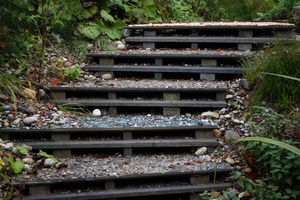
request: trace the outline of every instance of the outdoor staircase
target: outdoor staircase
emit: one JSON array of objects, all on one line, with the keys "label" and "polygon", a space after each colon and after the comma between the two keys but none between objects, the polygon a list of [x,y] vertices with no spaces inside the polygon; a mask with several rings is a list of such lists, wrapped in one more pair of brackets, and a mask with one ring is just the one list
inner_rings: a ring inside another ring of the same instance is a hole
[{"label": "outdoor staircase", "polygon": [[[280,41],[292,42],[291,31],[295,28],[292,24],[270,23],[199,23],[177,24],[148,24],[130,25],[125,27],[127,50],[112,52],[94,51],[86,55],[94,62],[87,67],[88,71],[99,75],[109,74],[121,84],[117,84],[105,80],[93,86],[85,87],[65,86],[49,87],[52,97],[52,102],[58,105],[73,102],[74,106],[81,105],[90,109],[101,108],[101,112],[113,117],[117,117],[123,114],[133,114],[169,116],[179,116],[187,113],[200,114],[204,111],[220,109],[227,106],[225,99],[227,87],[225,80],[240,77],[243,72],[239,62],[243,59],[252,55],[253,51],[261,47],[265,44]],[[180,154],[205,146],[210,154],[218,146],[218,142],[213,136],[212,130],[219,128],[216,124],[200,123],[198,126],[136,127],[79,128],[69,129],[42,129],[0,130],[10,139],[17,142],[24,141],[36,151],[40,149],[53,154],[58,158],[69,157],[81,154],[92,155],[100,152],[111,153],[121,152],[127,159],[135,155],[158,154],[162,152]],[[165,199],[198,199],[201,192],[206,190],[211,191],[213,187],[213,175],[217,167],[217,177],[215,184],[215,190],[222,190],[229,187],[231,183],[226,183],[225,179],[233,169],[229,164],[222,162],[218,167],[214,163],[209,169],[203,170],[199,168],[183,172],[153,173],[92,177],[73,179],[66,178],[31,181],[16,177],[12,183],[17,187],[27,186],[23,197],[18,199]],[[167,81],[180,82],[187,81],[193,87],[151,87],[151,81],[164,85]],[[122,81],[137,81],[149,78],[149,84],[135,87],[122,87]],[[186,163],[194,166],[198,163]],[[197,85],[201,81],[201,86]]]}]

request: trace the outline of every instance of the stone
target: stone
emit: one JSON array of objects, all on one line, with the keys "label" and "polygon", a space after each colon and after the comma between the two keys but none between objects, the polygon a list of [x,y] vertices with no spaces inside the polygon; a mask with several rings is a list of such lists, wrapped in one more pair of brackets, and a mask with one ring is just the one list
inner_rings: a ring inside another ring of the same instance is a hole
[{"label": "stone", "polygon": [[39,89],[39,94],[41,98],[45,97],[46,95],[46,94],[45,90],[41,89]]},{"label": "stone", "polygon": [[247,90],[250,90],[251,88],[249,81],[246,79],[241,79],[240,82],[241,87],[242,87]]},{"label": "stone", "polygon": [[114,45],[117,46],[121,44],[124,44],[120,41],[116,41],[115,40]]},{"label": "stone", "polygon": [[229,114],[228,114],[224,116],[226,120],[227,118],[227,120],[232,118],[231,117]]},{"label": "stone", "polygon": [[19,151],[16,147],[13,147],[12,152],[14,154],[18,156],[20,156],[21,155]]},{"label": "stone", "polygon": [[235,164],[235,160],[234,162],[233,158],[227,157],[226,160],[226,162],[232,165]]},{"label": "stone", "polygon": [[200,156],[204,155],[204,153],[205,155],[207,151],[207,147],[202,147],[196,151],[195,154],[195,155]]},{"label": "stone", "polygon": [[44,163],[45,167],[54,167],[55,165],[55,160],[54,162],[51,158],[47,158],[47,160],[46,158]]},{"label": "stone", "polygon": [[219,113],[213,112],[204,112],[201,114],[201,118],[203,119],[207,119],[205,118],[210,117],[214,119],[219,119]]},{"label": "stone", "polygon": [[19,118],[15,119],[12,123],[14,125],[18,125],[20,123],[21,119]]},{"label": "stone", "polygon": [[107,80],[111,80],[112,79],[112,75],[110,74],[103,74],[101,77],[102,79]]},{"label": "stone", "polygon": [[227,94],[225,97],[226,100],[232,99],[233,97],[233,95],[231,94]]},{"label": "stone", "polygon": [[240,194],[239,192],[238,198],[241,199],[245,196],[245,192],[241,192]]},{"label": "stone", "polygon": [[29,164],[30,165],[34,164],[34,160],[33,159],[29,157],[26,157],[22,159],[22,162],[24,162],[24,164]]},{"label": "stone", "polygon": [[1,109],[0,110],[3,111],[7,111],[11,109],[11,106],[7,105],[1,106]]},{"label": "stone", "polygon": [[27,118],[23,119],[23,123],[26,125],[31,125],[31,124],[36,122],[39,120],[35,117],[25,117]]},{"label": "stone", "polygon": [[38,111],[33,105],[29,105],[26,109],[26,112],[29,114],[37,114],[38,112]]},{"label": "stone", "polygon": [[24,167],[24,171],[25,169],[28,173],[32,173],[32,169],[29,164],[25,164]]},{"label": "stone", "polygon": [[118,50],[122,50],[126,48],[127,47],[123,44],[119,44],[117,47]]},{"label": "stone", "polygon": [[206,161],[209,162],[213,161],[212,160],[211,156],[207,155],[206,157]]},{"label": "stone", "polygon": [[240,124],[240,121],[237,119],[233,119],[233,123],[236,124]]},{"label": "stone", "polygon": [[28,98],[33,99],[37,98],[36,97],[36,91],[28,88],[27,87],[24,91],[24,92]]},{"label": "stone", "polygon": [[93,116],[96,117],[100,117],[101,116],[101,112],[100,109],[94,109],[93,112]]},{"label": "stone", "polygon": [[225,143],[229,144],[234,141],[240,138],[239,134],[234,131],[228,130],[226,131],[225,132],[224,139]]},{"label": "stone", "polygon": [[32,151],[32,147],[25,144],[20,145],[25,148],[29,151]]},{"label": "stone", "polygon": [[13,147],[13,143],[8,143],[4,144],[1,144],[1,148],[5,150],[10,149],[14,148]]},{"label": "stone", "polygon": [[132,29],[125,29],[123,33],[123,37],[126,38],[132,35]]},{"label": "stone", "polygon": [[221,137],[221,131],[217,130],[219,129],[214,129],[213,132],[214,137],[219,138]]},{"label": "stone", "polygon": [[225,115],[227,110],[226,108],[222,108],[219,112],[220,115]]},{"label": "stone", "polygon": [[252,171],[252,169],[248,167],[244,169],[244,172],[249,173],[253,172]]}]

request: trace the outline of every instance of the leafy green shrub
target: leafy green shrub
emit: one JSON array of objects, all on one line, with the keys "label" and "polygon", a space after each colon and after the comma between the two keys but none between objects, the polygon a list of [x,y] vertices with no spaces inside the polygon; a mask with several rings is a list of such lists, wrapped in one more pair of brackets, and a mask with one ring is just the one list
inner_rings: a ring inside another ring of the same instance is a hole
[{"label": "leafy green shrub", "polygon": [[[298,170],[300,166],[300,161],[299,156],[292,152],[274,145],[267,143],[256,142],[249,142],[246,149],[250,152],[254,159],[256,163],[260,165],[263,170],[264,174],[264,182],[271,186],[276,184],[285,195],[289,197],[285,199],[296,199],[300,197],[300,188],[299,184],[295,184],[300,181],[300,171]],[[279,114],[275,112],[270,109],[260,109],[253,115],[262,116],[265,121],[264,127],[254,126],[253,127],[254,136],[257,136],[269,138],[276,138],[281,141],[287,144],[296,146],[300,144],[300,142],[296,141],[292,141],[294,130],[299,127],[300,121],[300,116],[296,117],[294,120],[290,119],[286,116]]]}]

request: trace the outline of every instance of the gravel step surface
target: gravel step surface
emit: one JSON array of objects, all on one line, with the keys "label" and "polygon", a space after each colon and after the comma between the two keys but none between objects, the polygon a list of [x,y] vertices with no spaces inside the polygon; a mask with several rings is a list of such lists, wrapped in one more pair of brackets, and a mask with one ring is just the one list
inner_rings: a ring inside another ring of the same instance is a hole
[{"label": "gravel step surface", "polygon": [[[205,170],[215,170],[217,159],[212,158],[210,162],[205,161],[206,155],[200,157],[190,154],[162,155],[138,155],[130,156],[116,155],[110,156],[101,154],[99,155],[92,155],[74,156],[67,158],[58,158],[59,162],[56,166],[57,167],[37,169],[37,176],[28,175],[24,172],[20,176],[14,177],[14,181],[27,181],[48,180],[46,181],[65,179],[93,178],[108,177],[117,177],[129,175],[162,174],[174,172],[195,172]],[[226,169],[231,168],[229,164],[224,162],[220,162],[217,169]]]},{"label": "gravel step surface", "polygon": [[75,81],[71,81],[67,83],[62,83],[61,87],[99,87],[104,88],[108,87],[119,88],[146,88],[144,89],[151,88],[174,88],[178,89],[191,88],[227,88],[227,82],[223,81],[212,81],[208,82],[198,81],[192,79],[188,80],[165,80],[143,79],[120,79],[104,80],[94,75],[87,75],[82,77]]},{"label": "gravel step surface", "polygon": [[131,55],[144,57],[142,56],[146,55],[148,58],[152,58],[149,56],[154,56],[152,57],[159,56],[157,57],[165,56],[178,57],[183,56],[187,56],[208,57],[206,56],[212,57],[216,56],[223,57],[237,57],[250,56],[254,53],[251,51],[234,51],[226,50],[222,51],[216,50],[192,50],[188,48],[188,49],[177,50],[173,49],[161,50],[162,49],[148,50],[139,50],[141,49],[136,50],[116,51],[117,52],[102,51],[94,50],[90,53],[86,53],[88,57],[97,57],[102,55],[103,56],[107,55],[108,56],[118,56],[122,57],[122,55],[129,56]]}]

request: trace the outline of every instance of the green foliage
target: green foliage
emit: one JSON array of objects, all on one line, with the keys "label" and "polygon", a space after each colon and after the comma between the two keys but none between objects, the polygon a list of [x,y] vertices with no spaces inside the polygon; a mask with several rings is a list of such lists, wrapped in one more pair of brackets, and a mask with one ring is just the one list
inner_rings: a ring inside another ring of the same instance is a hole
[{"label": "green foliage", "polygon": [[24,91],[24,89],[23,82],[17,78],[14,74],[11,74],[4,69],[1,69],[0,67],[0,84],[1,90],[0,88],[1,93],[7,97],[7,100],[11,98],[16,108],[17,101],[17,97],[19,96],[23,96],[26,100],[27,98]]},{"label": "green foliage", "polygon": [[23,154],[24,154],[28,153],[28,149],[22,146],[17,145],[16,147],[22,155]]},{"label": "green foliage", "polygon": [[282,42],[277,42],[275,45],[267,47],[265,51],[259,53],[252,57],[250,61],[246,59],[243,64],[245,70],[245,75],[251,84],[257,85],[253,93],[253,98],[254,104],[258,104],[264,99],[287,106],[291,105],[296,102],[300,99],[300,84],[296,82],[300,77],[300,68],[298,67],[300,62],[300,53],[299,48],[300,42],[296,42],[292,44],[286,44]]},{"label": "green foliage", "polygon": [[79,23],[77,28],[80,33],[90,39],[94,39],[98,37],[100,35],[101,31],[101,25],[98,24],[93,22],[88,22],[84,23]]},{"label": "green foliage", "polygon": [[280,141],[268,138],[258,137],[250,137],[246,138],[241,138],[235,141],[234,142],[234,143],[239,142],[244,142],[255,141],[270,144],[275,145],[279,147],[287,150],[299,156],[300,156],[300,150],[297,148],[293,146],[283,142],[280,142]]},{"label": "green foliage", "polygon": [[75,64],[71,69],[66,69],[66,72],[71,79],[74,80],[78,77],[79,77],[80,73],[80,69],[78,65],[79,64]]},{"label": "green foliage", "polygon": [[185,1],[177,0],[171,0],[170,13],[172,19],[178,22],[184,22],[199,21],[203,21],[203,19],[201,16],[201,10],[205,9],[206,5],[206,2],[204,1],[189,0]]},{"label": "green foliage", "polygon": [[10,155],[8,161],[9,159],[9,162],[14,173],[17,174],[21,173],[25,166],[25,164],[20,160],[18,160],[14,161],[14,159],[12,155]]},{"label": "green foliage", "polygon": [[[257,164],[260,164],[262,169],[268,169],[264,172],[269,174],[264,180],[265,183],[272,185],[276,184],[280,188],[285,188],[287,199],[296,199],[300,197],[300,190],[299,185],[295,184],[300,180],[300,171],[298,170],[300,166],[299,151],[296,147],[290,147],[299,145],[300,143],[287,138],[293,138],[293,133],[300,124],[300,118],[299,116],[292,120],[285,116],[268,109],[259,108],[259,110],[253,115],[263,117],[265,123],[263,127],[257,126],[253,126],[253,131],[255,136],[264,137],[266,138],[259,140],[263,143],[256,141],[248,142],[247,149],[254,159]],[[277,142],[268,138],[278,138]],[[284,148],[278,148],[279,145]],[[251,137],[247,140],[252,140]]]},{"label": "green foliage", "polygon": [[50,158],[56,163],[58,163],[58,160],[52,155],[48,154],[45,152],[41,150],[39,150],[39,152],[40,156],[47,157],[45,158]]},{"label": "green foliage", "polygon": [[256,14],[260,17],[256,18],[259,20],[280,20],[287,19],[292,20],[292,16],[291,12],[294,6],[299,6],[300,4],[300,2],[297,0],[277,0],[276,3],[273,4],[272,8],[263,13],[259,12]]},{"label": "green foliage", "polygon": [[254,181],[244,176],[239,172],[236,172],[231,178],[235,180],[235,184],[239,185],[241,187],[240,192],[245,192],[245,196],[250,198],[251,199],[289,199],[288,195],[284,195],[278,191],[278,187],[275,186],[271,184],[267,184],[263,181],[258,179]]}]

